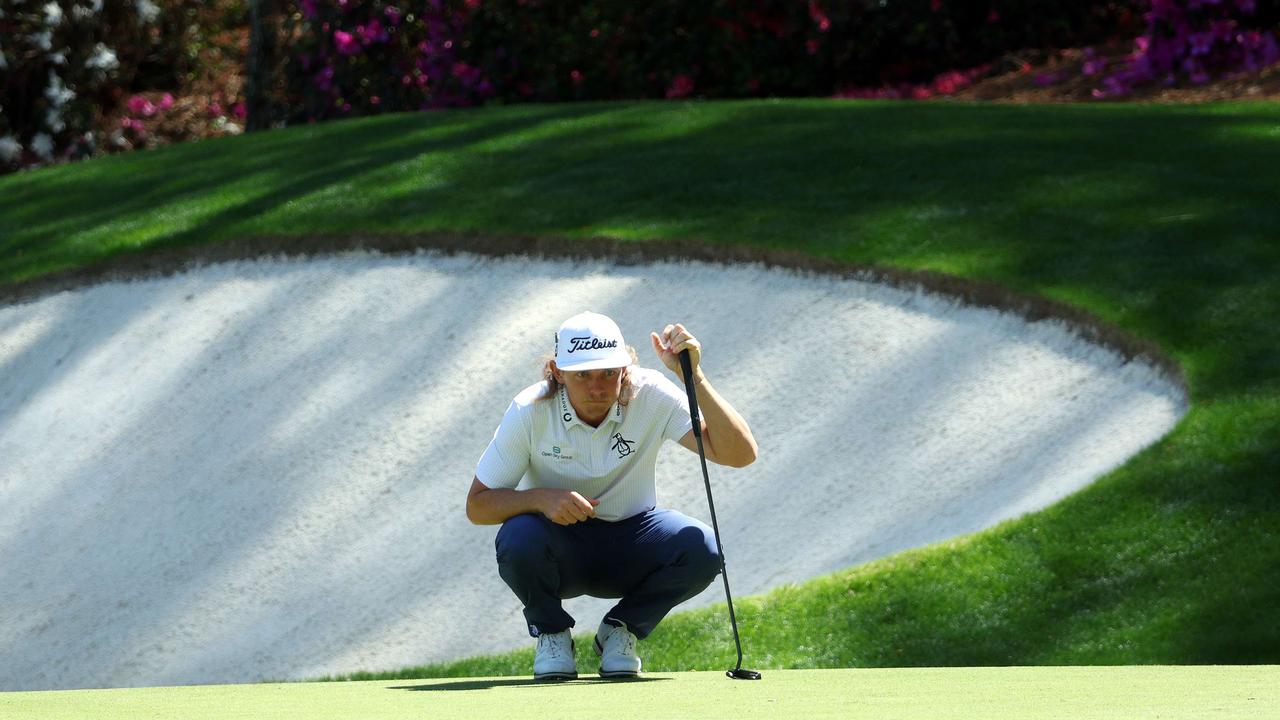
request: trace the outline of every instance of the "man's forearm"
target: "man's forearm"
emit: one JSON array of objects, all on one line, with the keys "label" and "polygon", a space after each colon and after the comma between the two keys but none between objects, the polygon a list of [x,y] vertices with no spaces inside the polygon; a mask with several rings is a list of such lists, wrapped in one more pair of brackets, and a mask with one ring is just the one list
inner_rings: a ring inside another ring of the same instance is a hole
[{"label": "man's forearm", "polygon": [[694,373],[694,385],[700,411],[706,426],[704,444],[708,452],[708,457],[721,464],[736,467],[743,467],[754,462],[758,453],[758,448],[748,425],[735,408],[714,389],[698,367]]},{"label": "man's forearm", "polygon": [[518,490],[503,488],[492,488],[469,494],[466,507],[467,517],[473,524],[482,525],[499,524],[516,515],[527,513],[542,512],[539,489]]}]

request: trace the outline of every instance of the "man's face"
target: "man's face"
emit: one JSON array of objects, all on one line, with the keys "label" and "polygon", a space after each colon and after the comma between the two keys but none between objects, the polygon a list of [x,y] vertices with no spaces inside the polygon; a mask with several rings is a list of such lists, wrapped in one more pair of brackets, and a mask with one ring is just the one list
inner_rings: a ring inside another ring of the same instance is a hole
[{"label": "man's face", "polygon": [[558,381],[565,386],[571,403],[581,419],[588,422],[601,420],[617,400],[621,391],[625,368],[604,369],[577,371],[561,371],[557,369],[555,374]]}]

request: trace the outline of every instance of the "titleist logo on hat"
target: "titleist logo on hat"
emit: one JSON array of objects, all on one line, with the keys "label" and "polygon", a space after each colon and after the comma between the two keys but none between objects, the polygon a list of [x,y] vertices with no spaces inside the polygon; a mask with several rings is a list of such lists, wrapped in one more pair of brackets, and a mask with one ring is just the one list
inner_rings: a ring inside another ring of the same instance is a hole
[{"label": "titleist logo on hat", "polygon": [[566,351],[571,354],[576,351],[583,350],[608,349],[617,348],[619,344],[617,340],[602,341],[597,338],[591,337],[575,337],[570,339],[571,347]]},{"label": "titleist logo on hat", "polygon": [[556,338],[556,365],[562,370],[588,370],[626,367],[631,364],[631,356],[627,348],[620,329],[614,321],[606,316],[584,311],[568,319],[559,328]]}]

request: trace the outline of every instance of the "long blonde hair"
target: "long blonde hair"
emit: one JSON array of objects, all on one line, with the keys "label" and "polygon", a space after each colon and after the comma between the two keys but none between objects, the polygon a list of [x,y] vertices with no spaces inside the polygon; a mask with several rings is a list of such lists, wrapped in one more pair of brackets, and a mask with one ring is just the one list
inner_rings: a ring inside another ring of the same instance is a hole
[{"label": "long blonde hair", "polygon": [[[554,353],[543,356],[540,360],[542,367],[542,379],[548,383],[548,389],[536,399],[543,400],[553,397],[558,393],[560,386],[552,370],[552,364],[555,359]],[[625,407],[634,396],[634,388],[631,382],[630,374],[624,369],[621,389],[617,403]],[[638,363],[638,354],[633,346],[627,344],[626,348],[633,366]]]}]

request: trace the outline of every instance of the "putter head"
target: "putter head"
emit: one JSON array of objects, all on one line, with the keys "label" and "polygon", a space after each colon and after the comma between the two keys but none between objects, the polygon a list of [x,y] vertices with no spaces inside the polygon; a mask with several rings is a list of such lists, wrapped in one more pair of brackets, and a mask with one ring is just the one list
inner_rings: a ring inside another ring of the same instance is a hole
[{"label": "putter head", "polygon": [[726,671],[726,674],[729,678],[743,680],[760,680],[762,676],[759,672],[751,670],[739,668]]}]

